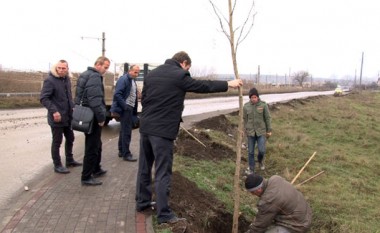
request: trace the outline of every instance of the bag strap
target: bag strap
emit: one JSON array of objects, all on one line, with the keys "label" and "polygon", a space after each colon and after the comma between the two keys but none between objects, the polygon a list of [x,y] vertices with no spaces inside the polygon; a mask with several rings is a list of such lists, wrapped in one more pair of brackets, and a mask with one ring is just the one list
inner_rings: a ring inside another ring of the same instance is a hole
[{"label": "bag strap", "polygon": [[83,106],[83,101],[84,95],[88,94],[87,93],[86,85],[88,81],[90,78],[89,76],[84,84],[83,89],[84,89],[79,105],[82,106]]}]

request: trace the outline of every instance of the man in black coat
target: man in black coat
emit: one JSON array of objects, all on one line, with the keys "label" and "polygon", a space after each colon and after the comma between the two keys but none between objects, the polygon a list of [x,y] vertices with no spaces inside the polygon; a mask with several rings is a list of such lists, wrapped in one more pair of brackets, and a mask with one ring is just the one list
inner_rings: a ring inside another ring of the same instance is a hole
[{"label": "man in black coat", "polygon": [[90,107],[94,113],[94,120],[91,133],[89,134],[85,133],[85,153],[83,163],[83,169],[81,179],[82,185],[100,185],[103,183],[94,178],[104,175],[107,171],[102,169],[100,165],[101,161],[102,144],[101,137],[101,133],[106,117],[106,107],[104,97],[103,75],[106,73],[110,65],[110,60],[105,57],[99,57],[96,61],[94,67],[87,67],[89,68],[78,77],[75,101],[76,105],[82,102],[84,106]]},{"label": "man in black coat", "polygon": [[[67,61],[61,59],[57,64],[53,65],[48,76],[44,81],[40,96],[40,102],[48,111],[47,115],[48,123],[51,127],[52,137],[51,154],[53,161],[55,172],[65,174],[70,172],[66,167],[73,166],[81,166],[82,164],[74,160],[72,151],[74,139],[74,134],[71,128],[71,122],[73,109],[74,105],[72,100],[71,83],[68,73],[69,70]],[[64,136],[65,138],[65,146],[66,166],[62,166],[60,154],[60,147]]]},{"label": "man in black coat", "polygon": [[186,92],[206,93],[219,92],[226,92],[229,86],[235,88],[242,85],[242,80],[222,81],[196,80],[191,77],[189,71],[191,64],[191,60],[189,56],[186,52],[181,51],[175,54],[171,59],[167,59],[164,64],[151,71],[145,78],[142,94],[142,111],[140,119],[140,152],[139,165],[137,177],[136,196],[136,207],[137,211],[143,211],[152,205],[151,175],[153,163],[155,162],[155,186],[157,209],[157,219],[159,224],[164,223],[172,224],[186,219],[176,217],[170,208],[168,203],[171,180],[173,157],[173,142],[177,136],[179,130]]}]

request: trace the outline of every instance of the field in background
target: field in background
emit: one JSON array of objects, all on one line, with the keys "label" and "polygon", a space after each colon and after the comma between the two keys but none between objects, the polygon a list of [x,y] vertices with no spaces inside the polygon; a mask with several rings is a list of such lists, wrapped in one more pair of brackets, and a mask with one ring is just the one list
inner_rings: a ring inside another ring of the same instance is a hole
[{"label": "field in background", "polygon": [[[31,107],[41,107],[39,100],[39,94],[42,88],[43,80],[49,75],[45,72],[32,72],[0,71],[0,93],[23,93],[23,95],[0,96],[0,109],[28,108]],[[284,87],[280,87],[269,85],[257,85],[260,94],[275,93],[281,93],[303,91],[311,91],[332,90],[332,87],[323,87],[303,88],[292,86]],[[225,93],[203,94],[188,93],[185,97],[189,99],[196,98],[218,97],[238,95],[238,91],[233,89]],[[107,73],[105,77],[106,99],[112,100],[113,89],[112,88],[115,77],[113,73]],[[249,91],[253,86],[252,82],[245,81],[243,90],[243,94],[247,95]],[[79,73],[72,73],[72,84],[73,96],[75,93],[76,81],[79,76]]]}]

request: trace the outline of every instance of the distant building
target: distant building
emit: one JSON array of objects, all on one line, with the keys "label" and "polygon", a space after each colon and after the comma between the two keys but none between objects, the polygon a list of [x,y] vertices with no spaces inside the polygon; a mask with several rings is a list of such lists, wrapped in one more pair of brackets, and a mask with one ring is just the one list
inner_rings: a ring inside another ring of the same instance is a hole
[{"label": "distant building", "polygon": [[[380,78],[379,76],[377,83],[377,84],[380,88]],[[0,67],[0,69],[1,69],[1,68]]]}]

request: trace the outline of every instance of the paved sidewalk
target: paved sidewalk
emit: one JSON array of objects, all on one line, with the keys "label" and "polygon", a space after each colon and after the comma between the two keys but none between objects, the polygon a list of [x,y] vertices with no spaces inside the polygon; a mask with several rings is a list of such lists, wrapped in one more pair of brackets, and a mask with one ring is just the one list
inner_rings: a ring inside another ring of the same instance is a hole
[{"label": "paved sidewalk", "polygon": [[[102,168],[108,170],[107,174],[99,179],[104,182],[101,186],[82,186],[80,180],[82,167],[70,168],[71,173],[65,175],[54,173],[52,167],[46,168],[33,183],[29,185],[30,191],[22,191],[6,208],[1,210],[2,224],[1,232],[26,232],[30,233],[55,232],[88,232],[153,233],[151,218],[135,212],[135,186],[138,162],[127,162],[118,157],[117,142],[117,137],[107,141],[103,140],[103,147]],[[130,149],[134,155],[138,156],[138,140],[139,134],[138,130],[133,130],[133,144]],[[82,162],[83,154],[77,159]]]},{"label": "paved sidewalk", "polygon": [[[70,168],[71,174],[58,174],[53,172],[52,166],[48,166],[37,176],[35,180],[28,183],[30,191],[21,190],[5,207],[0,208],[0,217],[1,221],[0,228],[1,233],[19,232],[36,233],[50,232],[101,233],[154,233],[152,225],[152,216],[136,213],[135,208],[135,187],[138,162],[127,162],[118,157],[118,136],[110,139],[103,139],[103,145],[102,168],[108,171],[104,177],[98,178],[104,183],[99,186],[90,187],[81,185],[80,179],[82,167]],[[211,117],[231,112],[234,110],[226,110],[184,117],[183,127],[188,128],[195,122]],[[137,158],[139,153],[139,131],[133,129],[131,147],[131,151]],[[83,152],[74,151],[76,160],[83,161]],[[116,128],[104,128],[104,130],[119,130]]]}]

